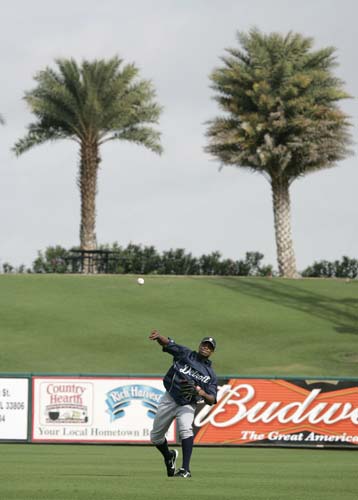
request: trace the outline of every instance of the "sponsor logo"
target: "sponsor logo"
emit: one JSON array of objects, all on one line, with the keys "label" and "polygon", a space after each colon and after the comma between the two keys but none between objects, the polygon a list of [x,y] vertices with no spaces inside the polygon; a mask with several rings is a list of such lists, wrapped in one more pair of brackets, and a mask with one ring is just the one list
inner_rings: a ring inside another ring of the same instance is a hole
[{"label": "sponsor logo", "polygon": [[54,382],[41,384],[41,391],[46,403],[44,409],[44,415],[42,419],[42,424],[87,424],[89,421],[89,404],[92,399],[92,385],[87,383],[60,383]]},{"label": "sponsor logo", "polygon": [[[197,414],[194,421],[195,426],[199,428],[196,438],[196,442],[224,442],[239,443],[268,440],[273,441],[311,441],[348,442],[358,444],[358,387],[354,387],[326,392],[319,388],[308,390],[284,380],[253,380],[247,381],[233,379],[227,384],[218,388],[218,402],[214,407],[204,406]],[[327,435],[326,439],[319,437]]]},{"label": "sponsor logo", "polygon": [[150,386],[134,384],[132,385],[121,386],[107,392],[106,396],[107,396],[106,402],[108,409],[107,411],[111,418],[111,422],[125,416],[125,408],[129,406],[133,400],[141,400],[143,406],[148,409],[147,416],[153,419],[157,411],[161,398],[163,395],[163,391]]}]

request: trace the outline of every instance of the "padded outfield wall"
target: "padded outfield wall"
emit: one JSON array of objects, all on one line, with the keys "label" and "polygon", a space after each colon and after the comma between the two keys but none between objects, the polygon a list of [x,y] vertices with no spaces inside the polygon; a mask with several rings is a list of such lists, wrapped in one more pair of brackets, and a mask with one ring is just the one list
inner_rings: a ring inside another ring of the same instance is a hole
[{"label": "padded outfield wall", "polygon": [[[34,374],[0,374],[0,441],[43,443],[71,443],[150,444],[150,431],[159,402],[164,390],[161,376],[134,375]],[[220,376],[219,381],[218,401],[215,406],[198,405],[194,421],[195,445],[236,446],[269,446],[347,448],[358,449],[358,379],[298,378]],[[179,443],[175,422],[169,430],[167,438],[170,444]]]}]

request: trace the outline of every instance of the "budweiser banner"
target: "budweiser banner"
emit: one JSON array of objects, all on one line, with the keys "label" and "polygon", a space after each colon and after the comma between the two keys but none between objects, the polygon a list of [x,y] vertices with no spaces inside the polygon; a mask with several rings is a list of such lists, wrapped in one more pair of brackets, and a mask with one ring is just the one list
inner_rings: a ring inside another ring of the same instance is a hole
[{"label": "budweiser banner", "polygon": [[195,444],[212,445],[291,446],[358,447],[358,381],[340,380],[301,380],[232,378],[219,381],[218,403],[212,407],[205,405],[198,408],[195,418]]}]

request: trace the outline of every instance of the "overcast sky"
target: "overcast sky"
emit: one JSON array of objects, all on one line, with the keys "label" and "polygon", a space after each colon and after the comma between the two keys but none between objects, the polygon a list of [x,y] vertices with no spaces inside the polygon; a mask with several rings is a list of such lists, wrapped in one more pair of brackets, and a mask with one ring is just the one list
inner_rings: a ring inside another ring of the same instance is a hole
[{"label": "overcast sky", "polygon": [[[241,259],[249,251],[261,251],[265,256],[265,262],[277,266],[270,185],[262,176],[227,167],[219,171],[219,164],[204,153],[206,121],[219,114],[209,82],[209,74],[219,64],[225,48],[237,46],[236,31],[246,31],[255,26],[264,32],[298,32],[315,39],[315,49],[336,46],[339,65],[335,71],[346,83],[346,91],[358,97],[357,33],[358,3],[354,0],[153,0],[63,0],[59,2],[48,0],[13,0],[1,3],[1,73],[0,112],[7,122],[0,128],[0,267],[5,262],[30,265],[39,251],[57,243],[68,248],[79,244],[80,199],[77,186],[78,154],[76,143],[65,141],[39,146],[18,158],[9,150],[18,138],[23,136],[32,117],[23,100],[24,91],[34,88],[33,75],[60,57],[82,59],[109,58],[117,54],[126,62],[134,62],[140,69],[140,77],[152,80],[157,92],[157,100],[164,108],[160,121],[164,153],[161,157],[141,147],[120,142],[103,146],[97,202],[97,238],[99,243],[107,243],[155,245],[159,251],[181,247],[196,256],[218,250],[226,258]],[[313,174],[293,183],[291,190],[293,236],[298,268],[302,270],[316,259],[340,259],[343,255],[358,258],[358,204],[356,195],[358,183],[357,155],[340,163],[337,167]],[[340,105],[351,116],[353,137],[357,139],[358,105],[356,97]]]}]

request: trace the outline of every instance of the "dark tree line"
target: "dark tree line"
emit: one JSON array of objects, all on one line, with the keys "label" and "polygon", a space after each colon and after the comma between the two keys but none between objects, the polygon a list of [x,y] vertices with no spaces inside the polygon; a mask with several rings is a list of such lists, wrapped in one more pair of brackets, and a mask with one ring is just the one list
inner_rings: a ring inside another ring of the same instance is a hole
[{"label": "dark tree line", "polygon": [[[264,254],[258,252],[246,252],[244,259],[235,260],[227,258],[223,258],[220,252],[216,251],[196,257],[182,248],[172,249],[160,252],[153,246],[146,246],[130,243],[125,248],[115,243],[111,245],[102,245],[100,249],[111,252],[113,258],[109,261],[108,270],[98,260],[97,272],[102,273],[106,271],[112,274],[130,274],[187,275],[226,276],[252,276],[271,277],[277,275],[272,265],[263,265]],[[4,263],[2,267],[3,273],[75,273],[80,272],[79,262],[73,256],[73,251],[58,245],[48,247],[43,251],[39,252],[31,267],[27,269],[23,264],[17,268],[8,263]],[[302,271],[302,277],[323,278],[345,278],[354,279],[358,278],[358,259],[343,256],[341,260],[329,261],[325,260],[317,261]]]},{"label": "dark tree line", "polygon": [[[217,251],[197,257],[181,248],[158,252],[154,246],[145,246],[131,243],[126,247],[122,247],[115,243],[111,245],[102,245],[101,249],[111,251],[111,258],[109,262],[107,271],[112,274],[144,274],[173,275],[210,275],[233,276],[271,276],[273,272],[272,265],[262,265],[264,255],[258,252],[246,252],[245,258],[241,260],[226,259]],[[16,269],[6,262],[3,266],[3,272],[7,273],[16,272],[47,273],[66,273],[81,272],[78,258],[73,256],[73,252],[60,246],[53,246],[39,252],[30,269],[26,270],[24,265]],[[99,261],[96,268],[98,273],[104,272],[104,265]]]},{"label": "dark tree line", "polygon": [[325,260],[319,261],[308,267],[302,272],[302,277],[332,278],[345,278],[356,279],[358,276],[358,259],[353,259],[346,256],[343,256],[341,260],[336,260],[332,262]]}]

